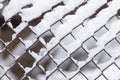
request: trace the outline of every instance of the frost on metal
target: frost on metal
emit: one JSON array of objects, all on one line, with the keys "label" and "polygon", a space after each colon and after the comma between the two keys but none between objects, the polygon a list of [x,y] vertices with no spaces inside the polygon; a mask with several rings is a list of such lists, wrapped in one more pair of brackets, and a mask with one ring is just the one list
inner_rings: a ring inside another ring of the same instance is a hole
[{"label": "frost on metal", "polygon": [[120,80],[120,19],[119,21],[120,15],[120,0],[0,0],[0,80]]}]

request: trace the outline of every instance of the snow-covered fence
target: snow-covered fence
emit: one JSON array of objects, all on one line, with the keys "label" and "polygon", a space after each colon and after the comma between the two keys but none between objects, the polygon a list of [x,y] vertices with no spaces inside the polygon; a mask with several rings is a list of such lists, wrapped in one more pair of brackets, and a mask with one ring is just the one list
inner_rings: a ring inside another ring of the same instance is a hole
[{"label": "snow-covered fence", "polygon": [[58,80],[120,80],[120,18],[120,0],[0,0],[0,80]]}]

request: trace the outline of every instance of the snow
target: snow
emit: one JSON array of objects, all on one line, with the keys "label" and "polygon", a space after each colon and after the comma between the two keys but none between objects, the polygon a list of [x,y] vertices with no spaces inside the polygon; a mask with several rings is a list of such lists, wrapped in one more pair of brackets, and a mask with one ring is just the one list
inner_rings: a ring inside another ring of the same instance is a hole
[{"label": "snow", "polygon": [[[72,52],[78,48],[82,43],[84,41],[88,38],[92,36],[96,30],[97,30],[105,24],[109,19],[110,18],[117,13],[117,9],[118,10],[120,6],[120,5],[118,4],[120,4],[120,3],[116,4],[117,5],[119,5],[119,6],[119,7],[117,7],[113,10],[116,12],[113,13],[108,10],[111,10],[112,7],[114,7],[116,6],[114,5],[115,6],[111,5],[113,4],[109,5],[109,7],[103,10],[99,13],[98,13],[97,17],[88,22],[88,24],[76,34],[76,38],[77,38],[74,42],[69,45],[67,49],[68,49],[68,51]],[[111,2],[114,4],[115,3],[116,3],[116,0]],[[105,16],[103,15],[107,13],[111,14],[109,15],[105,15]],[[103,40],[101,40],[101,44],[103,43],[104,45]],[[104,21],[103,19],[104,16]],[[102,45],[100,46],[103,47]]]},{"label": "snow", "polygon": [[[35,27],[34,29],[33,27],[34,32],[35,32],[39,35],[48,30],[49,30],[50,26],[55,22],[61,19],[62,19],[63,16],[73,10],[85,1],[83,0],[71,0],[67,3],[66,4],[65,6],[59,6],[52,10],[52,11],[45,14],[41,22],[36,26]],[[42,27],[42,31],[41,32],[39,31]]]},{"label": "snow", "polygon": [[[55,71],[54,74],[56,75],[52,75],[47,79],[50,80],[56,79],[59,80],[69,80],[67,79],[62,75],[63,74],[58,71]],[[39,79],[44,80],[45,80],[45,77],[47,76],[43,75],[38,75],[37,80],[41,80]]]},{"label": "snow", "polygon": [[[76,36],[77,39],[71,44],[69,46],[67,49],[67,51],[71,52],[70,53],[77,49],[80,45],[84,41],[92,35],[93,35],[96,30],[97,30],[107,22],[112,16],[116,14],[118,9],[119,9],[120,5],[119,5],[120,3],[116,3],[119,1],[117,0],[113,0],[115,1],[112,1],[108,8],[107,8],[103,10],[99,13],[98,13],[97,17],[88,22],[88,24],[84,28],[80,30]],[[111,38],[109,39],[107,39],[104,37],[105,38],[100,38],[100,42],[101,40],[100,45],[96,45],[98,46],[96,48],[92,49],[89,55],[89,57],[86,61],[86,63],[90,61],[94,55],[95,55],[100,51],[103,49],[104,49],[104,47],[105,43],[107,43],[110,39],[114,37],[115,37],[117,32],[119,31],[119,27],[115,27],[117,26],[116,25],[120,26],[118,24],[119,24],[119,20],[118,23],[116,23],[118,22],[114,23],[113,27],[114,26],[112,29],[109,30],[111,31],[105,34],[107,34],[109,33],[109,35],[112,34],[114,36],[110,37],[107,38]],[[64,24],[60,26],[59,27],[56,32],[55,38],[61,39],[63,36],[72,30],[72,28],[70,29],[71,26],[76,25],[74,24],[72,25],[71,23],[70,25],[70,21],[72,23],[72,20],[70,20]],[[114,8],[113,12],[110,12],[111,8],[112,9]],[[104,43],[103,43],[103,39],[104,40],[108,40]],[[117,6],[117,7],[114,5],[112,4],[116,4]],[[77,20],[79,19],[75,20],[77,24]],[[99,40],[98,40],[97,44],[99,43]],[[69,27],[68,29],[67,27],[68,25]],[[104,17],[104,21],[103,19]],[[109,36],[107,35],[105,35],[107,36]],[[105,14],[107,15],[104,15]],[[109,14],[111,15],[108,15]],[[85,62],[84,63],[85,65]]]},{"label": "snow", "polygon": [[68,56],[65,57],[60,59],[54,59],[54,60],[57,64],[61,64],[64,60],[66,60]]},{"label": "snow", "polygon": [[53,5],[54,6],[56,4],[61,2],[63,0],[55,0],[51,1],[47,0],[42,1],[44,0],[33,0],[33,6],[31,8],[27,9],[23,9],[21,10],[22,14],[21,12],[22,20],[23,21],[29,21],[33,19],[38,17],[39,16],[44,12],[51,9]]},{"label": "snow", "polygon": [[100,64],[97,65],[102,69],[100,70],[103,70],[115,61],[114,60],[112,57],[111,59],[104,63]]},{"label": "snow", "polygon": [[27,22],[21,22],[20,25],[17,26],[17,28],[13,29],[16,33],[17,34],[23,30],[28,24]]},{"label": "snow", "polygon": [[42,44],[46,45],[46,43],[44,39],[40,37],[39,40],[39,42],[40,40]]},{"label": "snow", "polygon": [[5,0],[0,0],[0,2],[3,2]]},{"label": "snow", "polygon": [[117,21],[110,25],[112,26],[109,31],[99,38],[96,44],[102,46],[103,46],[109,41],[115,37],[120,30],[120,26],[119,28],[120,24],[120,20],[118,21]]},{"label": "snow", "polygon": [[120,77],[120,70],[113,64],[102,73],[110,80],[118,80]]},{"label": "snow", "polygon": [[77,80],[79,79],[84,80],[88,80],[80,73],[79,72],[76,76],[71,79],[72,80]]},{"label": "snow", "polygon": [[[24,6],[31,3],[33,1],[31,0],[11,0],[9,4],[7,5],[3,11],[2,15],[3,15],[6,21],[14,15],[19,12],[20,12],[20,9]],[[9,13],[9,14],[8,15],[8,13]]]},{"label": "snow", "polygon": [[42,56],[37,54],[32,51],[32,52],[29,53],[33,56],[34,59],[35,57],[36,61],[36,62],[40,60],[42,57]]},{"label": "snow", "polygon": [[[91,21],[87,23],[86,27],[85,27],[79,31],[77,35],[76,36],[77,40],[75,40],[72,44],[71,43],[67,49],[68,52],[69,50],[69,53],[73,52],[74,50],[80,46],[80,44],[92,35],[94,34],[94,32],[107,22],[109,19],[110,18],[114,15],[115,15],[117,11],[119,8],[119,6],[117,7],[114,6],[116,5],[111,5],[114,4],[118,5],[120,4],[115,2],[117,1],[113,0],[115,1],[112,1],[108,8],[107,8],[103,10],[98,14],[96,18],[92,19]],[[49,44],[53,41],[55,40],[59,40],[60,39],[69,32],[76,26],[74,25],[79,25],[77,24],[81,22],[79,21],[82,21],[89,16],[91,15],[89,14],[93,14],[97,8],[98,6],[98,8],[104,4],[105,4],[105,1],[104,1],[100,3],[98,4],[100,5],[95,6],[97,5],[93,5],[93,9],[90,9],[94,11],[89,11],[90,13],[83,14],[85,8],[87,11],[87,9],[89,10],[88,6],[92,6],[92,4],[97,2],[97,1],[95,2],[90,2],[90,4],[85,7],[83,6],[81,9],[80,7],[80,11],[78,8],[79,12],[78,10],[76,14],[83,15],[85,16],[81,16],[84,18],[82,19],[77,18],[80,16],[76,15],[72,16],[72,19],[73,20],[70,20],[62,25],[60,25],[56,31],[55,36],[56,37],[52,39]],[[82,67],[85,63],[89,62],[95,54],[104,48],[102,44],[101,46],[99,46],[96,48],[92,50],[91,51],[91,52],[88,59],[87,58],[86,62],[79,62],[79,64],[78,65]],[[115,7],[114,9],[114,11],[112,12],[108,11],[114,8],[112,7]],[[75,24],[74,24],[71,22],[76,21]],[[101,19],[106,18],[103,20]],[[82,8],[84,9],[82,10],[81,10]],[[109,15],[106,14],[111,14]],[[119,29],[114,29],[117,30]],[[103,44],[105,45],[104,42]],[[86,32],[87,30],[87,34]],[[48,44],[47,46],[49,46]],[[107,15],[104,15],[105,14]],[[69,18],[70,19],[71,17]],[[60,61],[61,63],[61,60]]]},{"label": "snow", "polygon": [[107,79],[103,76],[101,76],[97,79],[95,80],[105,80]]},{"label": "snow", "polygon": [[[89,62],[94,57],[95,54],[97,54],[100,50],[102,50],[104,47],[102,47],[103,45],[105,45],[105,44],[102,44],[104,42],[104,40],[107,40],[107,41],[105,41],[106,43],[111,40],[113,37],[111,38],[110,35],[109,36],[111,39],[107,39],[105,37],[103,38],[101,37],[102,39],[101,39],[103,42],[101,42],[101,45],[98,46],[98,47],[92,50],[91,50],[91,52],[90,51],[89,58],[86,60],[86,62]],[[118,29],[120,25],[119,24],[120,23],[118,20],[117,22],[113,23],[114,25],[112,25],[112,28],[110,29],[111,32],[108,32],[108,33],[111,33],[113,31],[113,33],[112,34],[116,34],[118,30],[119,31],[119,29]],[[112,62],[114,62],[114,59],[111,59],[108,61],[104,63],[99,65],[103,69],[108,66],[108,65],[111,64]],[[116,32],[114,32],[114,30],[112,30],[114,28]],[[105,72],[109,74],[110,72]],[[110,78],[110,80],[115,80]],[[116,74],[119,74],[119,73],[116,73]],[[111,71],[110,69],[109,71]],[[108,35],[107,35],[108,38]],[[99,39],[98,42],[99,42]],[[100,46],[102,46],[100,47]],[[116,77],[116,78],[118,78]],[[107,34],[107,33],[106,33]],[[104,36],[104,35],[103,36]],[[114,36],[115,37],[115,36]],[[119,51],[118,51],[119,52]],[[113,78],[114,78],[114,77]],[[119,78],[119,77],[118,77]]]},{"label": "snow", "polygon": [[2,9],[3,8],[3,4],[1,2],[0,4],[0,9]]},{"label": "snow", "polygon": [[[91,1],[87,1],[89,2],[85,5],[79,8],[75,14],[77,14],[73,16],[69,21],[58,27],[58,29],[56,31],[55,35],[58,39],[69,33],[72,29],[81,23],[82,23],[82,21],[94,13],[95,13],[95,12],[98,8],[106,3],[106,0],[101,0],[103,1],[99,0],[101,1],[95,0],[89,0]],[[97,5],[96,5],[93,4],[98,3]],[[94,6],[93,6],[91,5],[95,5]]]},{"label": "snow", "polygon": [[36,40],[37,39],[33,40],[24,40],[20,39],[25,45],[26,49],[30,47],[32,43],[33,44]]},{"label": "snow", "polygon": [[[10,2],[5,8],[3,12],[4,13],[2,13],[5,18],[6,21],[10,18],[17,13],[19,13],[19,11],[22,18],[22,21],[29,21],[33,19],[38,17],[39,16],[44,12],[51,9],[53,5],[54,6],[56,4],[61,2],[63,0],[57,0],[51,1],[47,0],[41,1],[43,0],[24,0],[26,1],[22,0],[18,1],[20,0],[11,0]],[[32,4],[34,5],[30,8],[21,9],[28,4]],[[8,13],[10,14],[7,14]]]},{"label": "snow", "polygon": [[[60,41],[59,40],[67,34],[75,27],[79,24],[86,18],[93,14],[100,6],[104,5],[107,1],[106,0],[102,1],[94,0],[96,1],[91,0],[94,2],[88,1],[88,3],[87,4],[79,8],[76,13],[78,13],[72,17],[73,18],[67,21],[69,22],[66,22],[62,25],[61,25],[57,28],[55,33],[53,34],[55,34],[55,38],[51,39],[50,43],[48,43],[48,45],[47,45],[48,47],[51,42],[53,42],[55,43],[53,44],[58,44],[56,43]],[[85,12],[89,10],[89,7],[88,9],[86,8],[90,6],[95,3],[98,2],[100,3],[97,5],[95,6],[97,7],[93,6],[91,8],[93,7],[93,11],[89,11],[92,12],[88,14],[88,13]],[[91,28],[89,29],[93,31],[95,29],[92,27],[88,27]],[[82,36],[84,35],[82,34],[83,33],[84,33],[84,29],[83,29],[79,32],[83,31],[82,32],[82,33],[81,32]],[[73,49],[74,49],[74,47],[71,47],[72,49],[69,49],[70,47],[68,48],[69,50],[68,51],[72,50]],[[78,44],[74,44],[76,45],[80,46],[78,45],[83,42],[78,41],[81,43]],[[89,36],[89,34],[90,33],[86,34],[86,36]],[[88,31],[89,30],[87,27],[87,33]],[[83,12],[85,13],[87,14],[83,14]],[[87,39],[85,37],[82,38]],[[57,41],[55,42],[53,41]],[[92,31],[89,31],[90,32]],[[52,48],[52,45],[51,46]]]},{"label": "snow", "polygon": [[[44,39],[40,37],[39,40],[46,48],[41,49],[39,55],[34,52],[29,51],[30,55],[34,58],[35,58],[35,61],[32,67],[27,67],[23,68],[23,66],[19,63],[18,63],[22,69],[24,69],[25,72],[23,78],[36,66],[39,60],[48,54],[49,51],[55,47],[58,43],[63,45],[64,47],[68,52],[65,52],[64,48],[63,50],[59,49],[56,56],[53,57],[49,52],[50,59],[51,58],[57,63],[54,63],[58,65],[65,61],[67,58],[71,57],[71,53],[72,53],[81,46],[84,41],[94,35],[95,31],[96,31],[106,24],[109,19],[117,13],[117,12],[120,8],[120,1],[118,0],[114,0],[108,3],[108,7],[100,11],[95,18],[91,19],[86,23],[84,27],[82,25],[82,28],[74,34],[75,39],[66,41],[72,37],[68,37],[65,41],[64,39],[63,42],[59,43],[61,39],[71,32],[74,28],[84,21],[87,18],[96,12],[96,10],[102,6],[107,3],[107,0],[89,0],[86,4],[78,8],[78,9],[74,15],[70,15],[65,17],[64,19],[65,21],[56,28],[53,32],[55,36],[49,41],[51,42],[46,43]],[[19,33],[27,26],[39,36],[45,32],[46,31],[51,29],[51,25],[55,22],[63,18],[63,16],[73,10],[85,1],[83,0],[65,0],[67,1],[61,0],[55,0],[51,1],[47,0],[25,0],[27,1],[21,0],[11,0],[9,4],[7,5],[3,11],[2,15],[4,16],[6,21],[12,17],[14,15],[20,12],[21,18],[22,16],[22,21],[19,26],[16,27],[18,28],[13,29],[16,33],[12,35],[12,40],[14,40]],[[105,49],[105,44],[117,36],[117,34],[120,30],[120,20],[118,20],[109,25],[110,27],[109,31],[108,31],[102,35],[98,38],[96,43],[96,47],[91,49],[87,49],[87,47],[82,46],[87,50],[89,54],[87,59],[83,61],[78,61],[72,58],[71,58],[77,65],[79,70],[81,68],[92,60],[95,55],[102,50]],[[67,75],[67,78],[62,75],[60,71],[54,71],[58,68],[53,68],[55,69],[44,71],[46,70],[40,65],[38,66],[47,74],[45,75],[39,75],[38,78],[39,79],[45,80],[45,77],[49,75],[50,75],[53,71],[55,75],[50,76],[49,80],[57,79],[58,80],[69,80],[69,78],[78,72],[78,70],[73,72],[66,72],[60,69],[61,71]],[[106,69],[103,73],[108,79],[112,80],[116,80],[119,78],[120,70],[115,66],[117,65],[113,64],[111,66]],[[41,22],[36,26],[28,26],[28,22],[25,21],[30,21],[38,17],[43,13],[47,11],[52,9],[53,6],[60,2],[64,2],[65,4],[66,5],[59,6],[53,9],[52,11],[45,14]],[[102,70],[106,68],[109,65],[114,62],[116,57],[120,56],[118,53],[120,52],[120,48],[111,52],[115,55],[112,55],[112,59],[108,60],[107,62],[99,64],[97,64],[97,61],[95,62],[101,69]],[[93,69],[95,70],[86,70],[82,72],[84,72],[86,77],[92,80],[94,80],[97,76],[101,74],[101,71],[97,69]],[[36,39],[31,40],[27,39],[28,40],[19,38],[20,40],[24,45],[27,50],[36,40]],[[26,8],[22,9],[22,7],[23,7],[31,3],[34,5],[30,8]],[[104,76],[100,76],[98,80],[105,80]],[[86,80],[84,76],[80,75],[79,78]],[[6,66],[5,62],[1,62],[2,66]],[[15,59],[19,58],[20,56],[19,55],[15,55]],[[72,80],[77,80],[79,76],[77,76]],[[0,2],[0,10],[3,6]],[[5,67],[7,68],[2,71],[6,70],[6,72],[9,68],[10,67]],[[19,47],[14,48],[18,50]],[[33,80],[30,76],[29,79]],[[1,61],[4,61],[1,57]],[[94,75],[90,74],[92,73],[96,75]],[[114,74],[110,74],[112,73],[116,73]],[[10,61],[6,60],[8,61],[7,63]],[[11,63],[7,64],[8,65]],[[113,71],[114,68],[114,72]]]}]

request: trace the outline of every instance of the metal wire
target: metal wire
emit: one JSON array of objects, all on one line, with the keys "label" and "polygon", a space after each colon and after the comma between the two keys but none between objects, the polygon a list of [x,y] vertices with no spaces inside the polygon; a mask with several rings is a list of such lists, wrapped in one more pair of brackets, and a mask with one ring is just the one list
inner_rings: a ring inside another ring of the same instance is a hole
[{"label": "metal wire", "polygon": [[[16,21],[19,21],[15,24],[14,20],[11,18],[8,22],[4,22],[4,25],[0,25],[3,27],[0,30],[0,76],[0,80],[25,80],[36,79],[36,77],[40,76],[41,80],[45,79],[46,80],[60,79],[61,80],[67,79],[68,80],[93,80],[91,79],[97,80],[101,79],[101,78],[105,80],[109,80],[109,78],[106,72],[111,66],[115,66],[117,68],[116,69],[120,70],[119,64],[115,61],[119,61],[119,56],[118,56],[114,58],[111,54],[110,52],[109,45],[117,45],[118,48],[120,45],[120,40],[119,38],[120,36],[118,32],[117,36],[110,41],[106,44],[104,49],[97,53],[91,60],[81,67],[80,66],[77,62],[78,61],[84,61],[88,58],[88,54],[90,54],[88,50],[94,48],[99,36],[100,36],[109,31],[109,27],[105,25],[95,32],[92,36],[85,40],[79,48],[72,53],[68,54],[69,51],[66,49],[65,45],[67,45],[71,43],[75,40],[76,40],[75,35],[77,31],[83,27],[85,27],[85,22],[86,20],[81,23],[73,29],[70,33],[66,35],[55,45],[49,50],[47,50],[46,44],[45,44],[39,39],[42,38],[48,44],[50,40],[55,37],[53,29],[59,25],[65,24],[63,19],[55,22],[51,27],[51,28],[41,34],[42,35],[37,36],[37,33],[32,30],[32,28],[28,27],[31,25],[27,25],[21,32],[17,34],[15,33],[14,29],[18,26],[18,23],[22,22],[19,20]],[[39,55],[41,48],[48,52],[45,54],[40,54],[42,56],[36,63],[37,56],[36,58],[32,55],[33,53],[31,52],[37,53],[35,54]],[[31,39],[36,39],[36,41],[32,43],[29,47],[26,48],[24,40],[33,40]],[[12,40],[13,33],[17,35],[16,36],[16,38]],[[12,23],[12,26],[15,27],[15,28],[11,28],[8,23]],[[107,63],[110,59],[114,59],[114,61],[109,63]],[[120,16],[116,15],[112,17],[116,17],[119,21],[119,17]],[[105,67],[101,67],[103,66],[99,65],[103,63],[105,63],[106,64],[102,64],[107,66]],[[31,69],[27,72],[26,68]],[[62,59],[61,61],[57,61],[57,59]],[[17,14],[17,18],[19,17]],[[62,77],[62,79],[59,78]],[[62,75],[60,76],[57,75]]]}]

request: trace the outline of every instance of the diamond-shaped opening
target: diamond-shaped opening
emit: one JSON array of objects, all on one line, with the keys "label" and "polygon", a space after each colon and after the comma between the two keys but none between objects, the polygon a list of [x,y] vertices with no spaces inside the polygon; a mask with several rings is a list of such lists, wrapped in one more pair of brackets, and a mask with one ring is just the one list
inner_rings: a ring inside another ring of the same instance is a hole
[{"label": "diamond-shaped opening", "polygon": [[30,47],[30,50],[36,52],[34,53],[39,53],[41,48],[42,48],[46,47],[38,40]]},{"label": "diamond-shaped opening", "polygon": [[41,37],[44,39],[45,43],[47,43],[55,36],[49,31],[48,31],[44,33]]},{"label": "diamond-shaped opening", "polygon": [[35,61],[35,59],[27,52],[26,52],[21,56],[22,57],[18,59],[20,60],[18,60],[21,65],[25,68],[26,67],[32,67],[32,66]]},{"label": "diamond-shaped opening", "polygon": [[45,56],[41,61],[40,59],[39,66],[44,72],[52,70],[55,68],[56,68],[57,65],[53,62],[49,56]]},{"label": "diamond-shaped opening", "polygon": [[93,80],[96,78],[97,78],[97,77],[100,73],[100,71],[93,62],[90,62],[87,64],[82,68],[81,69],[82,72],[88,79]]},{"label": "diamond-shaped opening", "polygon": [[20,37],[24,40],[33,40],[37,37],[35,33],[28,27],[24,28],[18,35]]},{"label": "diamond-shaped opening", "polygon": [[115,39],[110,42],[105,46],[105,50],[111,55],[114,57],[115,57],[119,56],[120,46],[120,45]]},{"label": "diamond-shaped opening", "polygon": [[71,79],[69,80],[76,80],[80,79],[83,80],[87,80],[80,72]]},{"label": "diamond-shaped opening", "polygon": [[21,21],[21,16],[18,14],[17,14],[12,17],[10,22],[12,23],[13,27],[14,28],[15,28],[20,24],[22,20]]},{"label": "diamond-shaped opening", "polygon": [[96,47],[96,40],[92,37],[83,43],[83,47],[88,48],[86,49],[90,50]]},{"label": "diamond-shaped opening", "polygon": [[14,65],[15,60],[13,56],[10,55],[9,51],[5,50],[4,51],[0,53],[0,65],[4,67],[6,66],[7,67],[12,65],[13,63]]},{"label": "diamond-shaped opening", "polygon": [[107,68],[103,73],[108,79],[109,80],[119,80],[120,78],[120,70],[115,66],[117,65],[113,64]]},{"label": "diamond-shaped opening", "polygon": [[72,30],[72,32],[73,36],[74,36],[84,27],[81,25]]},{"label": "diamond-shaped opening", "polygon": [[93,59],[96,64],[101,64],[107,62],[109,60],[110,60],[111,57],[103,50],[104,51],[102,51],[95,56],[94,59]]},{"label": "diamond-shaped opening", "polygon": [[109,29],[112,27],[111,24],[119,20],[120,19],[116,16],[114,16],[106,23],[106,27]]},{"label": "diamond-shaped opening", "polygon": [[17,38],[13,40],[7,47],[7,48],[12,54],[16,56],[17,55],[18,56],[22,55],[25,49],[25,45]]},{"label": "diamond-shaped opening", "polygon": [[5,75],[0,79],[3,80],[11,80]]},{"label": "diamond-shaped opening", "polygon": [[60,21],[58,21],[51,26],[51,30],[54,34],[56,30],[62,23]]},{"label": "diamond-shaped opening", "polygon": [[4,45],[3,41],[0,40],[0,50],[4,49],[5,47],[5,43]]},{"label": "diamond-shaped opening", "polygon": [[[39,77],[38,76],[42,75],[41,76],[45,75],[43,71],[38,67],[37,66],[33,69],[31,69],[33,70],[29,72],[28,75],[29,76],[32,78],[36,79],[35,80]],[[41,80],[41,79],[40,78],[40,80]]]},{"label": "diamond-shaped opening", "polygon": [[10,78],[14,80],[21,80],[21,79],[24,75],[25,72],[24,71],[20,66],[20,65],[16,63],[17,64],[13,64],[15,65],[7,72],[7,74],[9,77]]},{"label": "diamond-shaped opening", "polygon": [[12,36],[15,32],[7,25],[4,25],[2,29],[0,29],[0,39],[1,39],[5,42],[10,42],[12,40]]},{"label": "diamond-shaped opening", "polygon": [[[60,72],[57,70],[53,73],[51,73],[53,74],[49,76],[48,79],[49,80],[66,80],[65,76]],[[42,80],[42,79],[41,78],[41,80]]]},{"label": "diamond-shaped opening", "polygon": [[60,70],[61,68],[63,72],[69,72],[67,73],[72,72],[73,72],[77,70],[78,68],[75,64],[71,59],[67,59],[65,62],[60,65]]},{"label": "diamond-shaped opening", "polygon": [[59,45],[56,46],[56,47],[52,49],[49,53],[53,58],[54,59],[63,59],[67,57],[68,55],[64,49]]},{"label": "diamond-shaped opening", "polygon": [[108,80],[102,75],[95,80]]},{"label": "diamond-shaped opening", "polygon": [[87,59],[88,58],[88,54],[87,53],[84,49],[80,48],[71,55],[75,60],[79,61],[83,61]]},{"label": "diamond-shaped opening", "polygon": [[64,39],[62,39],[61,43],[64,47],[64,45],[68,45],[72,43],[75,39],[73,38],[71,34],[67,35]]},{"label": "diamond-shaped opening", "polygon": [[101,28],[101,29],[97,31],[94,35],[95,38],[98,39],[107,32],[107,29],[104,27]]},{"label": "diamond-shaped opening", "polygon": [[70,78],[77,73],[78,68],[76,64],[75,66],[75,63],[70,59],[68,59],[60,65],[59,69],[65,74],[67,78]]}]

